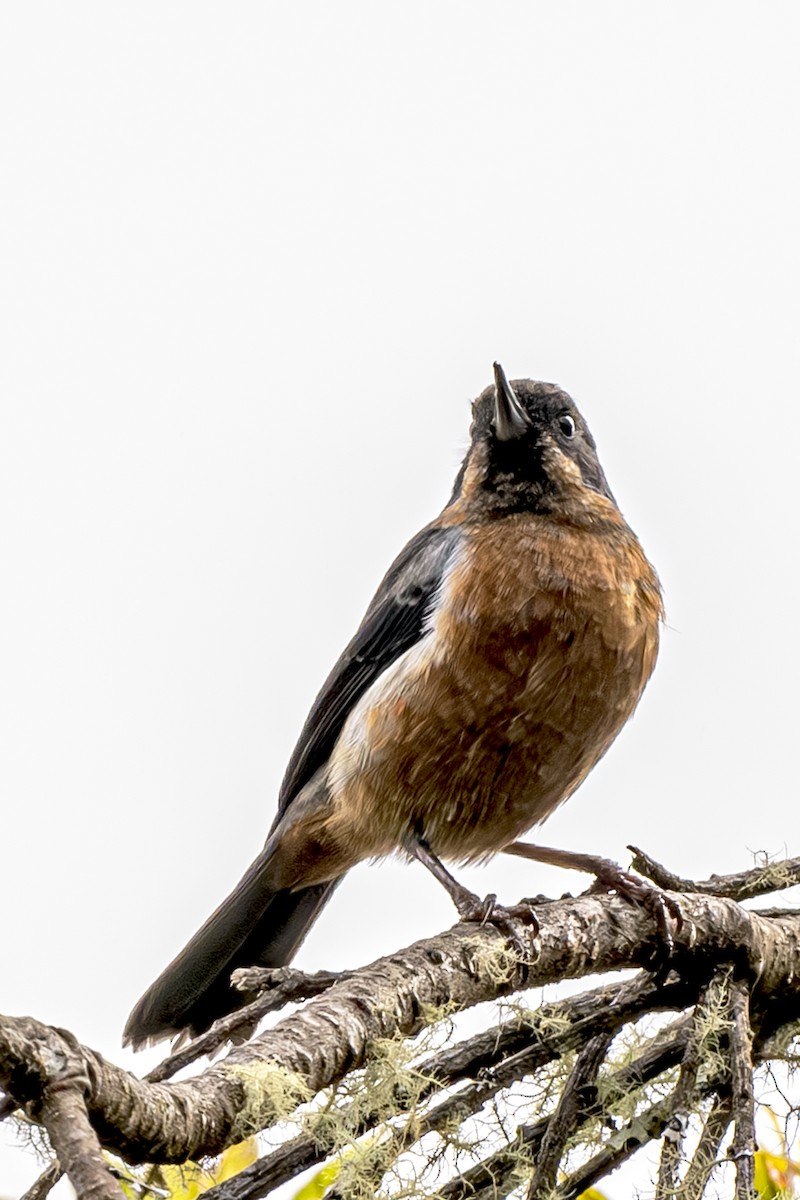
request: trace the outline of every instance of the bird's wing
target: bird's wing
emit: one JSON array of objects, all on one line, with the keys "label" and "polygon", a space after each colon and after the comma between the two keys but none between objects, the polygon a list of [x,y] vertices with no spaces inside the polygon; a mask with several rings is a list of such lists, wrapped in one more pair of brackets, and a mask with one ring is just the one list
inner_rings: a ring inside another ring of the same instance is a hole
[{"label": "bird's wing", "polygon": [[334,667],[313,704],[288,765],[280,792],[277,822],[295,796],[328,758],[350,711],[374,680],[395,660],[419,640],[445,571],[463,536],[458,526],[441,527],[434,525],[425,528],[409,542],[388,571],[367,611],[357,632]]}]

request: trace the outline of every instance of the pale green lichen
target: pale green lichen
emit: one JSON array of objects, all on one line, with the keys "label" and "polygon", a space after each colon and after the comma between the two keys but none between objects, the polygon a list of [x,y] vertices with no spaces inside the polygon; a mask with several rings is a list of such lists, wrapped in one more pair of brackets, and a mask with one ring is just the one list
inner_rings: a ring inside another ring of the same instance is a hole
[{"label": "pale green lichen", "polygon": [[638,1086],[632,1086],[624,1074],[625,1084],[620,1083],[620,1074],[633,1064],[646,1050],[664,1039],[669,1026],[661,1019],[648,1016],[624,1028],[614,1040],[597,1079],[597,1098],[600,1114],[581,1129],[578,1137],[583,1143],[602,1141],[608,1137],[610,1116],[616,1125],[627,1125],[636,1121],[641,1113],[673,1086],[677,1076],[677,1069],[673,1068],[664,1072],[654,1081]]},{"label": "pale green lichen", "polygon": [[[425,1027],[418,1037],[429,1042],[428,1034],[434,1029],[437,1033],[436,1043],[441,1043],[451,1038],[454,1032],[454,1025],[453,1018],[460,1010],[460,1006],[451,1000],[441,1005],[427,1004],[421,1005],[421,1016]],[[430,1050],[430,1045],[426,1044],[425,1048]]]},{"label": "pale green lichen", "polygon": [[[426,1134],[424,1119],[430,1107],[472,1085],[467,1080],[444,1091],[426,1071],[430,1056],[445,1042],[451,1045],[458,1020],[450,1007],[426,1009],[423,1017],[431,1023],[414,1039],[395,1037],[374,1040],[364,1065],[312,1101],[304,1079],[271,1063],[235,1070],[245,1088],[246,1102],[239,1122],[245,1130],[293,1116],[335,1167],[336,1191],[352,1200],[386,1195],[396,1198],[434,1197],[443,1180],[500,1150],[504,1156],[504,1194],[526,1186],[531,1170],[530,1154],[515,1136],[520,1125],[538,1122],[554,1112],[575,1061],[575,1052],[559,1054],[511,1086],[489,1096],[477,1113],[455,1109],[450,1118]],[[634,1123],[675,1080],[675,1071],[663,1074],[655,1084],[625,1090],[614,1086],[613,1073],[634,1060],[653,1039],[663,1035],[661,1017],[628,1026],[616,1040],[597,1084],[604,1113],[587,1121],[569,1141],[563,1166],[584,1159],[612,1136],[608,1116],[618,1126]],[[559,1042],[573,1025],[559,1001],[534,1011],[513,999],[501,1007],[508,1024],[530,1029],[529,1044]],[[473,969],[501,984],[512,982],[518,962],[503,946],[496,950],[477,937],[469,949],[476,957]],[[721,997],[712,993],[697,1034],[712,1070],[725,1026],[725,988]]]},{"label": "pale green lichen", "polygon": [[758,855],[763,860],[759,864],[760,871],[757,882],[759,890],[777,891],[792,886],[798,882],[796,872],[791,867],[788,861],[784,860],[770,861],[766,855]]},{"label": "pale green lichen", "polygon": [[324,1095],[322,1105],[311,1109],[303,1115],[303,1126],[319,1145],[337,1151],[346,1148],[352,1149],[366,1124],[381,1124],[403,1112],[407,1123],[415,1120],[419,1098],[431,1085],[430,1079],[413,1064],[419,1053],[419,1046],[398,1038],[376,1039],[371,1045],[368,1059],[363,1068],[352,1073]]},{"label": "pale green lichen", "polygon": [[267,1060],[240,1066],[230,1066],[227,1071],[238,1079],[243,1091],[243,1099],[237,1115],[236,1132],[242,1139],[292,1115],[300,1105],[310,1100],[312,1093],[305,1079],[298,1073],[290,1070],[271,1060]]},{"label": "pale green lichen", "polygon": [[706,991],[703,1002],[696,1007],[693,1018],[693,1036],[696,1040],[699,1067],[697,1079],[699,1084],[725,1077],[729,1071],[728,1056],[724,1043],[724,1038],[731,1026],[729,985],[730,973],[725,974],[713,980]]},{"label": "pale green lichen", "polygon": [[484,937],[466,938],[463,944],[465,952],[468,957],[470,970],[477,977],[486,979],[495,987],[503,987],[513,983],[520,966],[519,958],[504,940],[490,943]]},{"label": "pale green lichen", "polygon": [[794,1067],[800,1064],[800,1022],[794,1022],[784,1026],[764,1042],[761,1053],[764,1059],[778,1059]]}]

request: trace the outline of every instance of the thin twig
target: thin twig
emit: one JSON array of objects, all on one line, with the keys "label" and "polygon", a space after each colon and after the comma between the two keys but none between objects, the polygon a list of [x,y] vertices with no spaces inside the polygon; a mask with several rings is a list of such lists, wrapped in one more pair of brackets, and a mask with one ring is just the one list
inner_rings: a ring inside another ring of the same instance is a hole
[{"label": "thin twig", "polygon": [[49,1164],[32,1186],[22,1195],[21,1200],[45,1200],[54,1186],[59,1182],[63,1175],[63,1171],[57,1159]]},{"label": "thin twig", "polygon": [[605,1147],[563,1181],[554,1194],[561,1200],[574,1200],[600,1180],[615,1170],[647,1143],[661,1136],[675,1110],[675,1091],[637,1116],[622,1129],[615,1132]]},{"label": "thin twig", "polygon": [[696,1098],[696,1084],[701,1061],[704,1021],[711,992],[719,993],[720,986],[724,986],[722,973],[717,972],[709,983],[702,989],[692,1014],[690,1032],[675,1093],[675,1107],[665,1130],[660,1158],[655,1200],[665,1200],[676,1193],[678,1183],[678,1174],[684,1138],[689,1116]]},{"label": "thin twig", "polygon": [[527,1195],[527,1200],[538,1200],[552,1193],[556,1183],[558,1171],[567,1142],[579,1124],[582,1111],[596,1099],[596,1079],[613,1035],[604,1033],[590,1039],[578,1055],[564,1087],[555,1111],[549,1120],[537,1154],[536,1164]]},{"label": "thin twig", "polygon": [[[514,1141],[439,1188],[437,1192],[437,1200],[493,1200],[504,1193],[518,1174],[521,1162],[535,1160],[551,1118],[544,1118],[531,1125],[521,1127]],[[654,1038],[642,1054],[633,1062],[613,1073],[608,1082],[607,1090],[615,1094],[625,1095],[657,1078],[679,1062],[685,1050],[689,1029],[688,1018],[680,1018]],[[602,1115],[603,1107],[599,1100],[581,1111],[577,1129]]]},{"label": "thin twig", "polygon": [[204,1055],[212,1055],[228,1040],[248,1037],[265,1015],[283,1008],[286,1004],[318,995],[345,977],[345,973],[319,972],[308,974],[290,967],[269,969],[261,968],[241,969],[233,973],[232,981],[237,989],[243,992],[263,990],[256,1000],[219,1019],[205,1032],[166,1058],[144,1077],[148,1083],[162,1082]]},{"label": "thin twig", "polygon": [[730,1154],[736,1165],[736,1200],[752,1200],[754,1192],[754,1158],[756,1147],[754,1117],[752,1032],[749,1016],[749,1004],[750,988],[745,979],[733,978],[730,985],[730,1012],[731,1018],[730,1037],[731,1101],[734,1123],[734,1133]]},{"label": "thin twig", "polygon": [[662,888],[683,893],[698,893],[740,901],[786,889],[800,883],[800,857],[772,863],[729,875],[713,875],[706,880],[696,881],[678,876],[638,847],[629,844],[628,848],[633,854],[632,866],[635,870]]},{"label": "thin twig", "polygon": [[276,1007],[283,1007],[286,1003],[308,998],[319,994],[348,977],[353,973],[345,971],[336,972],[320,970],[311,974],[290,966],[276,968],[254,967],[239,968],[232,973],[231,980],[234,989],[244,993],[253,993],[261,997],[267,994],[276,1000]]},{"label": "thin twig", "polygon": [[717,1164],[720,1147],[731,1120],[731,1107],[729,1094],[716,1094],[713,1099],[695,1150],[682,1184],[681,1200],[702,1200],[711,1172]]}]

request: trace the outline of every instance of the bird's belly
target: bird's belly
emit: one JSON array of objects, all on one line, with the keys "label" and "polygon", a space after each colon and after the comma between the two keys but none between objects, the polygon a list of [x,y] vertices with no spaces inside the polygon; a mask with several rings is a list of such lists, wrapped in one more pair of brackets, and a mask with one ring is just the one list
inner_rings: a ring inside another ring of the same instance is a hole
[{"label": "bird's belly", "polygon": [[536,622],[528,629],[476,629],[474,623],[432,631],[377,680],[350,714],[330,761],[327,776],[332,803],[327,829],[339,845],[349,842],[377,856],[391,852],[413,831],[424,835],[435,853],[453,860],[475,860],[497,851],[542,819],[571,794],[607,748],[633,710],[649,673],[654,652],[649,629],[621,625],[616,636],[592,617],[566,621],[562,619]]}]

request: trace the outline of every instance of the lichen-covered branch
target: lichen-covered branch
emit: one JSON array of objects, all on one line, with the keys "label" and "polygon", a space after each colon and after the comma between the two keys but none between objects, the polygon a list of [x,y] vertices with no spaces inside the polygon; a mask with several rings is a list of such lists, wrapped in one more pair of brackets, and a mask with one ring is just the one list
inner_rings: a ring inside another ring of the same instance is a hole
[{"label": "lichen-covered branch", "polygon": [[754,1193],[754,1158],[756,1146],[755,1135],[753,1083],[753,1035],[749,1014],[750,986],[744,979],[734,978],[730,984],[730,1030],[729,1035],[730,1057],[730,1093],[734,1124],[734,1133],[731,1155],[736,1164],[736,1200],[751,1200]]},{"label": "lichen-covered branch", "polygon": [[176,1051],[151,1070],[146,1077],[147,1082],[162,1082],[204,1056],[211,1056],[231,1038],[240,1040],[252,1033],[263,1017],[284,1007],[288,1003],[319,995],[344,977],[344,973],[320,971],[310,975],[290,967],[239,969],[233,973],[232,982],[243,994],[258,992],[257,998],[216,1021],[210,1029]]},{"label": "lichen-covered branch", "polygon": [[678,1190],[679,1170],[689,1116],[696,1107],[698,1075],[706,1055],[709,1031],[714,1029],[713,1011],[726,981],[729,967],[715,973],[708,985],[701,989],[692,1016],[689,1036],[674,1094],[674,1107],[663,1138],[655,1200],[669,1200]]},{"label": "lichen-covered branch", "polygon": [[709,1107],[694,1153],[683,1180],[681,1195],[684,1200],[701,1200],[718,1155],[722,1141],[730,1124],[731,1116],[730,1097],[726,1091],[714,1096]]},{"label": "lichen-covered branch", "polygon": [[[519,1182],[522,1171],[531,1172],[552,1119],[549,1115],[519,1129],[515,1139],[439,1189],[437,1197],[442,1200],[489,1200],[502,1195]],[[605,1084],[605,1093],[622,1096],[637,1091],[673,1067],[684,1053],[688,1036],[688,1022],[679,1019],[667,1032],[652,1040],[645,1050],[630,1063],[611,1074]],[[580,1113],[577,1125],[579,1129],[601,1116],[603,1109],[603,1102],[599,1097]]]},{"label": "lichen-covered branch", "polygon": [[635,846],[628,846],[633,855],[632,867],[661,888],[680,893],[700,893],[733,899],[739,902],[789,888],[800,883],[800,857],[785,860],[769,861],[758,867],[727,875],[712,875],[708,880],[694,881],[677,875]]},{"label": "lichen-covered branch", "polygon": [[[591,1038],[581,1050],[565,1083],[555,1111],[548,1123],[540,1144],[526,1200],[545,1200],[555,1189],[559,1169],[569,1138],[575,1133],[588,1104],[595,1100],[597,1078],[612,1038],[608,1033],[601,1033]],[[590,1100],[590,1088],[593,1092]]]},{"label": "lichen-covered branch", "polygon": [[[418,1112],[395,1135],[396,1156],[431,1132],[438,1132],[476,1112],[502,1089],[581,1048],[599,1031],[610,1037],[643,1013],[681,1008],[690,1000],[691,990],[678,978],[660,986],[646,974],[628,982],[603,987],[528,1011],[515,1014],[491,1028],[419,1061],[414,1072],[421,1085],[410,1092],[404,1079],[395,1087],[390,1107],[399,1115],[409,1112],[413,1104],[418,1107],[435,1094],[445,1093],[445,1098]],[[209,1200],[236,1200],[265,1194],[336,1151],[336,1140],[315,1124],[312,1132],[293,1139],[209,1193]],[[353,1142],[383,1121],[385,1113],[354,1104],[341,1113],[339,1126]],[[468,1084],[453,1091],[453,1084]]]},{"label": "lichen-covered branch", "polygon": [[[466,1119],[501,1101],[516,1082],[563,1062],[565,1072],[552,1103],[545,1098],[528,1132],[471,1166],[437,1190],[443,1195],[465,1195],[482,1178],[517,1187],[526,1165],[531,1196],[583,1185],[635,1152],[634,1133],[645,1141],[668,1131],[662,1158],[661,1193],[666,1196],[680,1182],[683,1120],[706,1097],[733,1103],[734,1150],[744,1190],[753,1171],[752,1066],[766,1044],[776,1045],[800,1014],[800,913],[752,913],[725,895],[702,891],[677,896],[683,917],[669,962],[664,964],[651,915],[620,896],[593,893],[538,905],[539,935],[521,959],[497,928],[462,924],[345,976],[286,974],[243,1015],[226,1019],[239,1027],[291,997],[312,996],[301,1009],[187,1081],[164,1082],[170,1073],[218,1043],[232,1031],[221,1027],[141,1081],[66,1035],[31,1018],[0,1018],[0,1090],[5,1114],[15,1106],[43,1124],[81,1200],[110,1200],[121,1192],[99,1156],[100,1145],[131,1163],[196,1161],[280,1121],[321,1090],[348,1086],[328,1101],[327,1123],[300,1130],[270,1155],[210,1193],[220,1200],[255,1200],[300,1171],[368,1135],[381,1150],[371,1158],[373,1195],[383,1174],[414,1146],[419,1156],[432,1137],[445,1141]],[[436,1016],[558,981],[625,968],[645,969],[637,980],[611,985],[504,1020],[498,1027],[422,1057],[382,1094],[378,1105],[356,1092],[381,1046],[416,1036]],[[565,1156],[576,1136],[606,1111],[610,1087],[635,1089],[682,1062],[681,1076],[655,1103],[642,1102],[603,1150],[563,1177]],[[677,1017],[668,1036],[660,1035],[636,1059],[643,1081],[635,1086],[628,1065],[605,1064],[607,1046],[643,1014],[669,1010],[696,1014]],[[730,982],[723,1074],[709,1072],[702,1037],[707,1003],[720,970]],[[696,1190],[706,1166],[700,1145],[683,1181]],[[714,1154],[725,1131],[708,1116],[704,1149]],[[736,877],[743,895],[764,884],[757,881]],[[535,1144],[539,1157],[535,1169],[529,1152]]]}]

